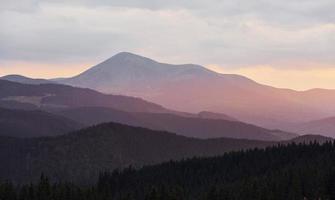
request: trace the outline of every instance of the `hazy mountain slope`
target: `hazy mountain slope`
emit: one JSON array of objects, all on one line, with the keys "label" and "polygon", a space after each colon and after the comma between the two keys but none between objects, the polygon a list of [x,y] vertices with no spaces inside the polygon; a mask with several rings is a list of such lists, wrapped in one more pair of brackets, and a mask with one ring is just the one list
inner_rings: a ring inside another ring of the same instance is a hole
[{"label": "hazy mountain slope", "polygon": [[120,53],[86,71],[79,75],[72,78],[59,80],[63,83],[91,88],[110,93],[124,94],[133,96],[137,96],[175,110],[191,112],[199,112],[205,110],[215,112],[221,112],[236,117],[240,120],[267,126],[268,127],[278,127],[286,124],[289,122],[300,122],[328,116],[335,113],[335,91],[331,90],[313,90],[301,92],[285,89],[279,89],[259,84],[242,76],[216,73],[198,65],[171,65],[157,62],[150,59],[129,53]]},{"label": "hazy mountain slope", "polygon": [[108,123],[88,128],[65,135],[53,137],[23,139],[4,137],[0,137],[0,179],[4,179],[9,178],[20,182],[24,181],[37,180],[42,172],[54,180],[93,181],[101,171],[122,168],[132,165],[136,167],[151,164],[172,160],[178,160],[195,156],[199,157],[221,155],[225,152],[258,147],[261,148],[274,145],[277,142],[270,142],[250,140],[221,138],[215,139],[198,139],[175,135],[167,132],[157,131],[112,123]]},{"label": "hazy mountain slope", "polygon": [[206,111],[201,111],[203,112],[199,112],[198,115],[199,118],[210,119],[229,120],[227,121],[239,121],[235,118],[222,113],[218,113]]},{"label": "hazy mountain slope", "polygon": [[301,143],[305,143],[307,144],[311,142],[317,142],[321,144],[329,141],[334,141],[334,139],[329,137],[327,137],[320,135],[301,135],[303,136],[299,136],[291,140],[290,141],[290,142]]},{"label": "hazy mountain slope", "polygon": [[[88,89],[76,88],[69,86],[53,84],[30,85],[0,80],[0,104],[8,104],[3,107],[18,108],[26,107],[28,105],[32,105],[31,109],[36,108],[45,109],[54,112],[71,108],[87,106],[103,106],[131,112],[154,112],[177,113],[166,109],[158,105],[136,98],[112,95],[107,95]],[[193,137],[207,138],[218,137],[246,138],[250,139],[269,140],[276,140],[292,138],[287,136],[283,137],[274,135],[268,130],[239,122],[223,121],[200,119],[186,117],[182,117],[170,114],[163,115],[137,114],[135,118],[127,114],[120,112],[110,113],[101,109],[96,112],[89,110],[85,113],[77,113],[77,118],[71,118],[82,123],[86,121],[79,118],[91,120],[96,123],[107,122],[113,121],[131,125],[146,127],[159,130],[166,130]],[[188,115],[197,117],[197,115],[188,114]],[[129,118],[124,119],[125,115]],[[94,123],[86,123],[90,125]],[[179,113],[185,115],[184,113]]]},{"label": "hazy mountain slope", "polygon": [[323,119],[317,120],[316,120],[304,123],[292,125],[292,126],[287,129],[290,130],[300,133],[311,134],[318,134],[330,137],[335,138],[335,117],[331,117]]},{"label": "hazy mountain slope", "polygon": [[104,122],[116,122],[129,125],[143,127],[158,130],[163,130],[190,137],[205,138],[215,138],[219,137],[238,138],[261,140],[280,140],[289,139],[297,136],[296,134],[270,130],[241,122],[218,119],[197,118],[197,116],[191,117],[185,117],[177,115],[164,113],[130,113],[108,108],[98,107],[80,107],[82,108],[67,109],[57,113],[69,118],[88,125],[98,124]]},{"label": "hazy mountain slope", "polygon": [[44,84],[53,83],[52,81],[44,79],[36,79],[30,78],[20,75],[5,75],[7,76],[0,77],[1,80],[5,80],[9,81],[22,83],[25,84]]},{"label": "hazy mountain slope", "polygon": [[142,100],[142,99],[117,95],[106,95],[90,89],[77,88],[63,85],[51,84],[32,85],[0,80],[0,103],[10,103],[15,104],[12,102],[30,104],[40,108],[51,109],[86,106],[100,106],[116,108],[120,110],[135,112],[168,112],[168,110],[159,105]]},{"label": "hazy mountain slope", "polygon": [[0,136],[25,137],[29,137],[52,136],[64,134],[69,132],[83,127],[84,126],[72,120],[59,116],[49,113],[41,111],[34,111],[12,110],[0,108]]},{"label": "hazy mountain slope", "polygon": [[124,167],[129,165],[140,166],[144,164],[150,164],[196,156],[208,156],[219,155],[227,151],[258,147],[263,147],[273,144],[270,142],[266,142],[246,140],[226,139],[215,139],[205,140],[188,138],[165,132],[153,131],[148,129],[138,128],[118,124],[110,123],[89,128],[67,135],[49,138],[19,139],[0,137],[0,162],[3,163],[0,167],[0,178],[10,178],[16,180],[29,180],[32,178],[38,178],[42,172],[51,176],[55,179],[86,180],[92,177],[96,177],[98,172],[102,170]]}]

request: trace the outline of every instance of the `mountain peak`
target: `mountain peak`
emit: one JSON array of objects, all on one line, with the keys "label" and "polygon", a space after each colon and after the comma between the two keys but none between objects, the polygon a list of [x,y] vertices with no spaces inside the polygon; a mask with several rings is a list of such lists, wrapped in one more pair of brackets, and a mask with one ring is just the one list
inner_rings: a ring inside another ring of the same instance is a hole
[{"label": "mountain peak", "polygon": [[112,57],[143,57],[144,59],[144,57],[137,54],[136,54],[129,52],[120,52],[116,54]]},{"label": "mountain peak", "polygon": [[131,64],[138,64],[142,63],[146,64],[151,63],[157,63],[157,62],[153,60],[143,56],[138,55],[133,53],[127,52],[121,52],[115,55],[103,62],[104,63],[108,63],[112,62],[120,64],[126,64],[124,63]]}]

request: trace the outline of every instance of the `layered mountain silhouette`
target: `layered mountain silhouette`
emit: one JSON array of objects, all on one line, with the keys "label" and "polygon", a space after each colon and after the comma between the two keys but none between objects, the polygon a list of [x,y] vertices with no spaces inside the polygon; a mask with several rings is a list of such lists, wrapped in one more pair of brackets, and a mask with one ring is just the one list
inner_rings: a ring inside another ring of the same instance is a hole
[{"label": "layered mountain silhouette", "polygon": [[[206,115],[199,118],[198,115],[191,116],[184,116],[168,113],[138,113],[140,112],[133,113],[116,110],[111,108],[97,107],[80,107],[82,108],[66,109],[56,113],[79,122],[88,126],[105,122],[116,122],[133,126],[136,126],[148,128],[156,130],[163,130],[190,137],[205,138],[216,138],[220,137],[249,139],[274,141],[291,139],[298,136],[297,134],[275,130],[266,129],[249,124],[237,121],[231,121],[231,117],[229,120],[222,119],[204,118]],[[208,117],[213,117],[212,114]]]},{"label": "layered mountain silhouette", "polygon": [[34,84],[36,85],[40,84],[55,83],[49,80],[43,79],[35,79],[27,77],[20,75],[8,75],[6,76],[0,77],[1,80],[5,80],[9,81],[22,83],[27,84]]},{"label": "layered mountain silhouette", "polygon": [[274,145],[276,142],[220,138],[221,139],[198,139],[175,135],[167,132],[157,131],[112,123],[107,123],[85,129],[61,136],[25,139],[21,139],[9,137],[0,137],[0,176],[3,180],[8,178],[20,182],[34,181],[40,177],[41,173],[47,174],[53,180],[60,180],[77,181],[82,183],[87,181],[91,182],[97,177],[99,172],[118,168],[122,168],[132,165],[136,167],[144,165],[158,163],[171,160],[178,160],[195,156],[199,157],[220,155],[225,152],[258,147],[261,148]]},{"label": "layered mountain silhouette", "polygon": [[206,111],[202,111],[197,114],[197,115],[199,118],[210,119],[218,119],[232,121],[239,121],[235,118],[222,113],[218,113]]},{"label": "layered mountain silhouette", "polygon": [[82,73],[75,77],[64,79],[60,79],[59,82],[76,86],[92,88],[107,93],[120,94],[140,97],[150,101],[175,110],[191,112],[200,112],[204,110],[215,112],[224,113],[241,120],[263,126],[279,128],[284,127],[289,123],[294,122],[301,122],[321,118],[335,114],[335,91],[331,90],[316,89],[302,92],[286,89],[280,89],[259,84],[243,76],[217,73],[198,65],[189,64],[181,65],[172,65],[158,62],[151,59],[130,53],[124,52],[118,54]]},{"label": "layered mountain silhouette", "polygon": [[294,131],[298,133],[313,134],[319,134],[330,137],[335,138],[335,117],[329,117],[323,119],[315,120],[303,123],[296,124],[292,125],[288,128],[286,129],[289,130]]},{"label": "layered mountain silhouette", "polygon": [[108,95],[89,89],[77,88],[65,85],[51,84],[43,84],[37,85],[23,84],[15,82],[0,80],[0,105],[8,105],[14,109],[16,104],[19,107],[29,106],[42,109],[60,109],[84,106],[100,106],[116,108],[120,110],[135,112],[168,112],[168,110],[159,105],[145,101],[139,98],[116,95]]},{"label": "layered mountain silhouette", "polygon": [[[106,95],[90,89],[86,89],[54,84],[48,84],[32,85],[0,80],[0,107],[15,108],[29,110],[40,109],[62,115],[77,122],[87,126],[104,122],[117,122],[125,124],[149,128],[157,130],[164,130],[191,137],[206,138],[224,137],[237,138],[243,138],[261,140],[269,140],[273,141],[293,138],[297,135],[280,131],[270,130],[241,122],[233,121],[233,119],[225,115],[205,112],[198,114],[182,113],[166,109],[159,105],[142,100],[143,99],[117,95]],[[35,136],[30,133],[22,133],[22,135],[31,136]],[[212,118],[227,118],[230,120],[218,119]],[[45,133],[46,136],[54,133]],[[35,135],[40,137],[40,132]],[[20,131],[20,124],[17,124]]]},{"label": "layered mountain silhouette", "polygon": [[0,136],[25,137],[31,137],[52,136],[64,134],[78,129],[83,127],[83,125],[67,118],[59,116],[49,113],[41,111],[34,111],[12,110],[0,108]]}]

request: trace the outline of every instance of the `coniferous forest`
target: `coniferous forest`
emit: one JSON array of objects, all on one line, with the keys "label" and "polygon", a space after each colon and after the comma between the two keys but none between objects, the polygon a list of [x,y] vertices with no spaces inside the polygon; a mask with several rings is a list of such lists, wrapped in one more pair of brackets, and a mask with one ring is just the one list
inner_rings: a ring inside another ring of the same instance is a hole
[{"label": "coniferous forest", "polygon": [[133,199],[140,200],[166,200],[189,199],[209,200],[224,199],[230,200],[247,199],[273,200],[324,199],[335,199],[335,143],[331,142],[322,144],[316,143],[280,145],[263,149],[257,149],[227,153],[222,156],[207,158],[195,158],[179,161],[173,161],[151,166],[147,166],[137,169],[131,167],[121,170],[115,170],[111,172],[101,172],[97,182],[91,185],[65,182],[60,183],[49,181],[47,174],[42,175],[38,182],[30,184],[15,184],[2,179],[0,190],[0,200],[115,200],[129,200]]}]

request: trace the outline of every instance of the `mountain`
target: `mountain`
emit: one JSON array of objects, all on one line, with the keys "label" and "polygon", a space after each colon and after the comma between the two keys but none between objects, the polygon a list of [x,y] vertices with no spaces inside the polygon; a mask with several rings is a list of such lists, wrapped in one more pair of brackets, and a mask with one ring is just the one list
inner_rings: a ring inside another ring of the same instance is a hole
[{"label": "mountain", "polygon": [[326,143],[327,142],[334,141],[334,139],[329,137],[327,137],[320,135],[301,135],[303,136],[299,136],[291,140],[290,141],[290,142],[301,143],[305,143],[307,144],[311,142],[316,142],[320,144]]},{"label": "mountain", "polygon": [[49,113],[41,111],[34,111],[12,110],[0,108],[0,128],[1,126],[0,134],[1,136],[22,137],[29,137],[52,136],[59,135],[63,134],[79,129],[84,126],[72,120],[59,116]]},{"label": "mountain", "polygon": [[[236,121],[218,120],[205,119],[204,117],[214,117],[207,114],[201,118],[194,114],[175,112],[153,103],[148,102],[138,98],[129,97],[117,95],[106,95],[90,89],[77,88],[69,86],[53,84],[48,84],[32,85],[0,80],[0,107],[23,109],[27,110],[31,107],[32,110],[37,109],[41,109],[58,114],[63,112],[63,115],[73,120],[86,125],[91,125],[103,122],[114,122],[150,128],[157,130],[165,130],[192,137],[209,138],[220,137],[243,138],[265,140],[280,140],[287,139],[297,136],[294,134],[289,134],[282,132],[277,135],[273,131]],[[216,118],[220,114],[216,114]],[[220,117],[224,117],[221,113]]]},{"label": "mountain", "polygon": [[125,167],[129,165],[138,166],[172,160],[178,160],[185,158],[196,156],[210,156],[219,155],[228,151],[252,148],[257,147],[263,147],[274,144],[273,142],[268,142],[249,140],[227,139],[201,139],[189,138],[165,132],[133,127],[113,123],[109,123],[92,127],[61,136],[24,139],[5,137],[0,137],[0,179],[11,179],[19,181],[37,179],[42,172],[51,176],[52,179],[59,180],[68,179],[66,180],[86,181],[93,177],[97,177],[99,171],[108,170]]},{"label": "mountain", "polygon": [[15,82],[27,84],[35,84],[37,85],[42,84],[55,83],[49,80],[43,79],[35,79],[27,77],[20,75],[8,75],[6,76],[0,77],[1,80],[5,80]]},{"label": "mountain", "polygon": [[[24,139],[9,137],[0,137],[0,180],[9,179],[19,182],[29,182],[38,179],[42,172],[53,180],[63,181],[65,180],[85,183],[94,181],[98,176],[101,171],[127,167],[131,165],[136,168],[145,165],[159,163],[172,160],[180,160],[185,158],[215,156],[224,154],[225,152],[243,150],[241,149],[262,148],[272,146],[278,144],[277,142],[271,142],[241,139],[218,138],[216,139],[202,139],[190,138],[166,132],[112,123],[106,123],[73,132],[69,134],[53,137],[45,137]],[[290,143],[289,140],[283,144]]]},{"label": "mountain", "polygon": [[224,120],[231,121],[239,121],[235,118],[222,113],[218,113],[206,111],[201,111],[203,112],[199,112],[198,115],[199,118],[210,119]]},{"label": "mountain", "polygon": [[118,95],[108,95],[100,93],[90,89],[77,88],[69,86],[56,84],[43,84],[37,85],[23,84],[15,82],[0,80],[0,105],[5,105],[12,108],[16,106],[26,107],[29,105],[36,108],[43,109],[60,109],[85,106],[101,106],[115,108],[126,111],[135,112],[171,112],[159,105],[145,101],[139,98],[130,97]]},{"label": "mountain", "polygon": [[108,171],[101,171],[98,180],[92,178],[88,184],[84,182],[72,183],[50,181],[47,174],[42,175],[37,182],[25,184],[0,180],[0,196],[7,200],[50,200],[104,200],[108,199],[119,200],[174,200],[181,199],[204,200],[244,200],[248,199],[259,200],[275,199],[279,200],[326,199],[333,200],[335,196],[334,192],[335,168],[335,144],[329,142],[322,144],[282,145],[264,149],[255,149],[246,151],[232,152],[219,156],[204,158],[192,158],[179,161],[171,161],[139,168],[130,167],[120,170]]},{"label": "mountain", "polygon": [[304,123],[294,124],[290,127],[286,129],[289,130],[294,131],[298,133],[313,134],[318,134],[330,137],[335,138],[335,117],[330,117],[322,119],[306,122]]},{"label": "mountain", "polygon": [[188,64],[182,65],[174,65],[162,63],[132,53],[122,52],[82,73],[74,77],[59,80],[61,83],[90,88],[109,93],[136,96],[174,110],[197,113],[204,110],[219,113],[224,113],[243,121],[262,126],[273,128],[280,128],[284,127],[289,123],[295,122],[299,123],[305,121],[316,119],[335,114],[335,90],[331,90],[315,89],[301,92],[287,89],[280,89],[259,84],[245,77],[237,75],[217,73],[199,65]]},{"label": "mountain", "polygon": [[[207,114],[200,119],[197,115],[191,116],[180,116],[175,114],[165,113],[133,113],[116,110],[111,108],[97,107],[80,107],[82,108],[65,109],[56,113],[64,116],[68,118],[79,122],[88,126],[105,122],[115,122],[135,126],[143,127],[158,130],[162,130],[171,132],[189,137],[204,138],[216,138],[220,137],[233,138],[239,138],[259,140],[268,140],[273,141],[290,139],[298,136],[297,134],[274,130],[270,130],[241,122],[228,120],[222,119],[209,119],[214,116],[207,116]],[[223,118],[222,115],[216,116],[217,117]]]}]

